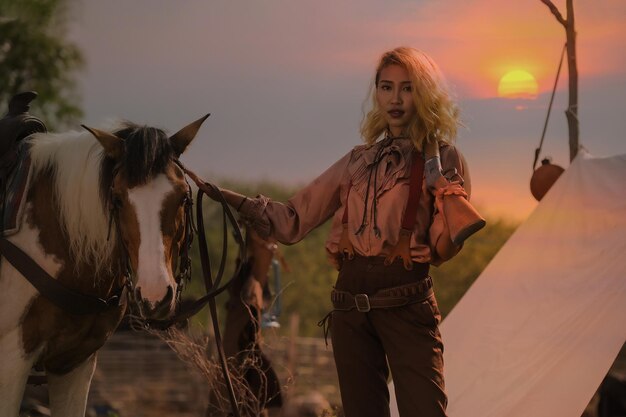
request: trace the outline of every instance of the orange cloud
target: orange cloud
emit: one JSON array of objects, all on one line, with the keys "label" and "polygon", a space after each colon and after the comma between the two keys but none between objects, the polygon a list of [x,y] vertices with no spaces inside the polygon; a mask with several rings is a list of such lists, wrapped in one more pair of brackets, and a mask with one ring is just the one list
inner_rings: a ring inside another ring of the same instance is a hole
[{"label": "orange cloud", "polygon": [[[496,97],[498,80],[506,73],[515,69],[522,69],[535,76],[539,85],[539,93],[549,91],[552,87],[562,47],[565,42],[565,32],[546,6],[538,0],[527,2],[495,2],[488,0],[482,0],[464,3],[433,2],[413,10],[417,22],[404,22],[402,33],[413,38],[413,44],[418,45],[425,40],[436,45],[435,57],[449,77],[468,95],[480,97]],[[576,2],[575,7],[576,26],[578,35],[577,44],[578,69],[580,75],[593,77],[609,73],[622,73],[626,60],[623,54],[615,53],[626,49],[626,25],[622,24],[626,13],[626,6],[621,0],[610,0],[599,6],[597,2]],[[564,2],[556,2],[562,14],[566,13]],[[567,68],[565,64],[562,75],[566,74]]]}]

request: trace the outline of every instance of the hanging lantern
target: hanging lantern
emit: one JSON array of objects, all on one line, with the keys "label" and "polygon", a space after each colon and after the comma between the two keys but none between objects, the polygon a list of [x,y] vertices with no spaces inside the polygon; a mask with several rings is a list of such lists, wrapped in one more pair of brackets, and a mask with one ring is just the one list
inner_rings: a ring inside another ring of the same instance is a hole
[{"label": "hanging lantern", "polygon": [[546,158],[541,161],[541,166],[534,171],[530,181],[530,186],[531,192],[537,201],[540,201],[560,176],[564,172],[563,168],[557,165],[551,164],[550,159]]}]

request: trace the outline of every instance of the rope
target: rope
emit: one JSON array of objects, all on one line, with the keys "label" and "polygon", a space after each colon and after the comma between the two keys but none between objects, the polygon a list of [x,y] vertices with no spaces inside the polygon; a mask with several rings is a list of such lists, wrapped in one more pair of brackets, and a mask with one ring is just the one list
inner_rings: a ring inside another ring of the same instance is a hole
[{"label": "rope", "polygon": [[541,151],[545,136],[553,102],[561,70],[566,49],[567,44],[565,43],[563,47],[561,56],[553,88],[549,105],[543,129],[539,146],[535,151],[534,159],[533,164],[533,171],[534,171]]}]

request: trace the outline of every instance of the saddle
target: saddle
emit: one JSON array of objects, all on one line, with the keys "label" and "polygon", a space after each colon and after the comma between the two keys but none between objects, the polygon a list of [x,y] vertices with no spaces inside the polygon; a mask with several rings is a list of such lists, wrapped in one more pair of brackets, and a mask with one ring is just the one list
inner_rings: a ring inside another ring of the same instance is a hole
[{"label": "saddle", "polygon": [[16,149],[19,142],[26,137],[34,133],[43,132],[48,132],[45,124],[39,119],[29,114],[30,104],[37,96],[37,93],[31,91],[19,93],[12,97],[9,103],[8,112],[0,121],[0,173],[3,177],[14,167],[17,157]]},{"label": "saddle", "polygon": [[23,139],[35,133],[48,132],[45,124],[39,119],[29,114],[30,103],[37,97],[37,93],[31,91],[16,94],[9,102],[8,112],[0,121],[0,231],[4,236],[17,232],[25,193],[30,175],[30,161],[28,157],[28,150],[24,143]]}]

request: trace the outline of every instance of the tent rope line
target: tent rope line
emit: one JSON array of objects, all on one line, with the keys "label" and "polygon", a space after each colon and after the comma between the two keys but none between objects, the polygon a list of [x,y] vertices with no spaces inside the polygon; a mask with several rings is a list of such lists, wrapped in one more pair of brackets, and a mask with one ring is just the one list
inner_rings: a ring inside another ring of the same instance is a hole
[{"label": "tent rope line", "polygon": [[[545,137],[555,94],[563,62],[566,49],[567,43],[565,43],[562,50],[560,61],[558,67],[556,76],[550,100],[544,125],[540,141],[539,147],[535,151],[533,165],[532,169],[535,170],[536,166],[543,144]],[[571,108],[567,110],[571,112]]]}]

